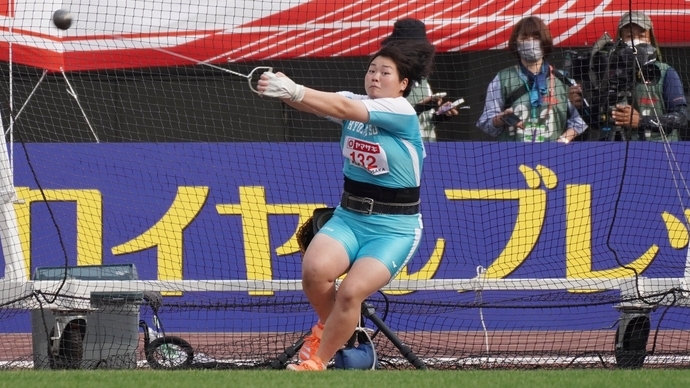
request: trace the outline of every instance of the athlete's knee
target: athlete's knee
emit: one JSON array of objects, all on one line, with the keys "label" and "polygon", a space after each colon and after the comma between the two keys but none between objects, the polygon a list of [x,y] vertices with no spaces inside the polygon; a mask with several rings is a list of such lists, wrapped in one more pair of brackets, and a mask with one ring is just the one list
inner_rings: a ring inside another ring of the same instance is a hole
[{"label": "athlete's knee", "polygon": [[341,274],[336,268],[338,267],[330,260],[325,258],[322,260],[316,260],[303,263],[302,270],[302,282],[304,288],[320,288],[332,286]]},{"label": "athlete's knee", "polygon": [[328,254],[321,252],[321,254],[313,252],[312,253],[308,252],[304,259],[302,266],[302,275],[303,281],[312,282],[326,282],[330,283],[335,282],[336,279],[346,271],[349,265],[349,259],[345,256]]},{"label": "athlete's knee", "polygon": [[327,289],[333,286],[333,282],[325,278],[316,277],[312,276],[304,276],[302,279],[302,286],[305,291],[317,291],[322,292]]},{"label": "athlete's knee", "polygon": [[366,295],[366,292],[359,287],[351,286],[341,286],[338,290],[336,294],[336,301],[341,307],[345,308],[350,307],[354,307],[358,308],[368,295]]},{"label": "athlete's knee", "polygon": [[316,260],[303,263],[302,270],[302,278],[310,281],[315,280],[330,281],[334,281],[336,277],[332,269],[325,262],[325,260],[321,261]]}]

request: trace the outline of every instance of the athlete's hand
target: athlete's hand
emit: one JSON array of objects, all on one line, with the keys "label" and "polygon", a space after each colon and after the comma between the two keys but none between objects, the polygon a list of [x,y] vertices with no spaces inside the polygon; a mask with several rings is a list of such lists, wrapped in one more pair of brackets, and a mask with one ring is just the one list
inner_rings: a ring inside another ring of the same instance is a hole
[{"label": "athlete's hand", "polygon": [[304,86],[296,83],[282,73],[264,72],[259,79],[257,89],[260,95],[265,96],[286,99],[296,102],[300,102],[304,98],[305,90]]}]

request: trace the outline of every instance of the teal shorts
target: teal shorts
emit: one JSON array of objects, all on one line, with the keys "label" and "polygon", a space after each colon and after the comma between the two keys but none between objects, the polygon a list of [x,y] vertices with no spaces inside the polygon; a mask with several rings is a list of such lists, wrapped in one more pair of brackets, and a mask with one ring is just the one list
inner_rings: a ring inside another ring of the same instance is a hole
[{"label": "teal shorts", "polygon": [[391,274],[391,279],[395,277],[413,256],[416,252],[420,243],[423,226],[420,214],[412,215],[365,215],[346,210],[338,206],[333,215],[318,232],[329,236],[340,242],[346,250],[349,256],[350,266],[357,260],[363,257],[371,257],[383,263],[388,269]]}]

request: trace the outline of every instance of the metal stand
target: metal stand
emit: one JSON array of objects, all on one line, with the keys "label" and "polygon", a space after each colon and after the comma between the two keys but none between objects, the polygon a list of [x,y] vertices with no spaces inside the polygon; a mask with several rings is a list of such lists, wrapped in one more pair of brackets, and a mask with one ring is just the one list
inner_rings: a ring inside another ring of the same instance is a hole
[{"label": "metal stand", "polygon": [[606,141],[628,141],[625,131],[623,127],[618,126],[614,126],[609,130],[607,135],[606,136]]},{"label": "metal stand", "polygon": [[[416,369],[422,370],[426,370],[427,367],[406,344],[404,344],[390,328],[376,314],[374,307],[365,301],[362,304],[362,315],[376,325],[380,332],[384,334],[395,347],[400,351],[401,355],[407,359]],[[289,361],[297,354],[304,343],[304,338],[310,334],[311,330],[306,333],[290,346],[274,360],[270,364],[271,368],[276,369],[284,369]]]},{"label": "metal stand", "polygon": [[[609,131],[606,138],[607,141],[627,141],[629,140],[624,127],[613,125]],[[609,109],[614,110],[619,105],[632,105],[632,92],[626,88],[627,89],[619,91],[616,95],[616,104]],[[610,110],[608,113],[611,114]],[[610,116],[608,119],[611,120]]]},{"label": "metal stand", "polygon": [[375,309],[365,301],[362,304],[362,315],[366,318],[370,319],[401,353],[416,369],[426,370],[427,366],[413,353],[411,349],[400,340],[393,332],[375,313]]},{"label": "metal stand", "polygon": [[270,365],[272,369],[285,369],[287,364],[299,351],[304,343],[304,338],[311,334],[311,329],[303,335],[294,343],[285,349],[275,360],[271,361]]}]

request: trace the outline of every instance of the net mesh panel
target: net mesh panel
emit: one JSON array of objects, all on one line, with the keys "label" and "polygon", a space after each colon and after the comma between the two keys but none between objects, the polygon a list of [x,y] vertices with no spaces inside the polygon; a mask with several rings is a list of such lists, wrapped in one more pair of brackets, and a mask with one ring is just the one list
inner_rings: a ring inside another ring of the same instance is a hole
[{"label": "net mesh panel", "polygon": [[[475,127],[484,105],[487,86],[500,70],[515,63],[506,46],[512,26],[526,14],[545,18],[555,40],[551,63],[585,79],[594,42],[606,31],[613,35],[619,16],[630,7],[620,2],[601,10],[590,3],[526,7],[502,1],[473,3],[396,1],[382,4],[306,1],[251,2],[204,6],[161,0],[104,6],[97,1],[71,9],[75,21],[68,31],[58,31],[51,23],[51,4],[17,5],[2,11],[11,38],[0,38],[6,51],[2,68],[2,124],[7,137],[18,200],[13,204],[28,281],[38,268],[135,264],[138,273],[128,280],[188,280],[182,287],[164,290],[159,316],[163,333],[184,339],[195,349],[189,368],[266,368],[316,322],[314,314],[301,291],[275,291],[279,281],[301,279],[299,247],[293,235],[316,207],[336,206],[341,196],[340,126],[252,92],[244,76],[260,65],[284,72],[295,81],[320,90],[362,92],[367,61],[398,18],[413,17],[426,21],[429,40],[437,46],[436,69],[428,81],[434,92],[445,91],[447,101],[464,98],[458,115],[435,126],[438,143],[428,143],[423,188],[425,231],[423,243],[403,274],[403,287],[370,297],[377,314],[431,369],[616,367],[616,331],[622,318],[619,306],[639,305],[640,300],[618,290],[539,289],[528,279],[637,278],[639,265],[649,279],[675,279],[684,277],[687,235],[685,174],[690,162],[687,146],[600,141],[594,127],[568,148],[500,143]],[[4,368],[148,368],[141,320],[153,329],[155,314],[137,290],[112,284],[76,295],[66,286],[33,293],[8,282],[0,291],[4,302],[0,315],[1,361]],[[644,367],[688,367],[687,286],[670,281],[668,286],[652,287],[643,304],[651,324]],[[665,63],[675,67],[687,89],[688,37],[683,36],[690,14],[669,0],[635,2],[652,16]],[[382,368],[414,368],[375,326],[369,320]],[[199,290],[195,280],[267,280],[265,290],[225,292]],[[477,278],[472,287],[453,290],[423,289],[416,280]],[[482,283],[483,275],[523,281],[499,290]],[[63,316],[62,344],[50,339]],[[520,207],[545,191],[550,197],[527,208]],[[540,208],[549,222],[535,228]],[[517,225],[533,232],[516,238]]]}]

